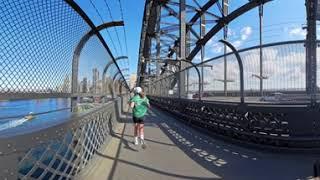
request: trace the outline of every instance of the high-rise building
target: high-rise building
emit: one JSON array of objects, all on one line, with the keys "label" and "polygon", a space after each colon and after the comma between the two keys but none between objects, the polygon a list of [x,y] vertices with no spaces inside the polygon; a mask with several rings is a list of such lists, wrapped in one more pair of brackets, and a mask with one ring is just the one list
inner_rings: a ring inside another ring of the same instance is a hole
[{"label": "high-rise building", "polygon": [[99,72],[97,68],[94,68],[93,71],[93,83],[92,81],[93,85],[92,83],[93,89],[93,93],[98,93],[98,84],[99,76]]},{"label": "high-rise building", "polygon": [[131,74],[130,77],[130,89],[134,88],[136,86],[137,74]]},{"label": "high-rise building", "polygon": [[62,87],[62,92],[65,93],[71,92],[70,91],[70,87],[71,83],[70,85],[70,80],[68,75],[66,75],[63,82]]},{"label": "high-rise building", "polygon": [[103,84],[101,79],[100,78],[97,82],[96,93],[100,94],[100,92],[101,94],[103,90],[102,89],[102,84]]},{"label": "high-rise building", "polygon": [[88,84],[87,79],[88,78],[84,77],[82,83],[82,88],[81,92],[83,93],[87,93],[88,91]]}]

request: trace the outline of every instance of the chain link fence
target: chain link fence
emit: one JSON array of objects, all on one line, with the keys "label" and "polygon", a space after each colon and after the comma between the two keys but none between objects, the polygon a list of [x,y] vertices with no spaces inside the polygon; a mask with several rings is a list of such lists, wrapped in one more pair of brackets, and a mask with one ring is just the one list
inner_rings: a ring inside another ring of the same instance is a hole
[{"label": "chain link fence", "polygon": [[[125,97],[117,98],[117,96],[126,93],[125,86],[121,81],[122,74],[115,61],[108,72],[103,77],[103,70],[108,63],[113,61],[113,57],[105,42],[97,32],[83,44],[82,39],[90,32],[94,30],[93,23],[87,18],[85,14],[73,1],[67,0],[37,1],[33,0],[29,1],[0,1],[0,101],[0,162],[7,162],[0,165],[0,174],[3,179],[72,179],[89,163],[96,151],[108,142],[112,129],[118,120],[120,111],[124,111]],[[94,99],[102,96],[106,99],[98,106],[91,106],[83,111],[78,108],[84,99],[89,97]],[[81,51],[77,53],[77,47],[82,47]],[[72,106],[75,98],[77,102],[76,106]],[[20,113],[19,108],[24,110]],[[79,60],[76,64],[75,59]],[[45,107],[41,106],[45,103]],[[32,110],[31,114],[27,115]]]}]

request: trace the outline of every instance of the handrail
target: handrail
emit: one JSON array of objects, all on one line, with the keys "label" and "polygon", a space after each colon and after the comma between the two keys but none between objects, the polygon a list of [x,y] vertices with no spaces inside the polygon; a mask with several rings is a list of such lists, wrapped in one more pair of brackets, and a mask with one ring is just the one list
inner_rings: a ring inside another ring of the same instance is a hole
[{"label": "handrail", "polygon": [[[58,174],[62,177],[73,177],[78,174],[81,169],[85,168],[86,162],[90,160],[95,151],[99,149],[104,144],[109,142],[110,138],[107,138],[114,127],[114,124],[118,123],[119,112],[126,109],[127,103],[121,103],[126,101],[127,95],[114,99],[105,104],[81,113],[75,114],[60,123],[41,129],[35,129],[35,131],[30,131],[22,133],[20,132],[12,134],[1,134],[0,139],[0,161],[3,162],[7,161],[11,163],[8,164],[4,163],[0,163],[0,169],[4,170],[0,174],[2,178],[13,179],[17,179],[19,177],[28,179],[32,175],[33,171],[27,172],[30,166],[35,169],[49,166],[45,161],[51,164],[48,172],[51,172],[54,176]],[[62,164],[67,162],[67,166],[74,167],[76,169],[69,171],[62,169]],[[61,161],[56,166],[52,166],[55,162],[58,156]],[[43,172],[42,177],[47,173]],[[17,161],[18,157],[22,160]]]}]

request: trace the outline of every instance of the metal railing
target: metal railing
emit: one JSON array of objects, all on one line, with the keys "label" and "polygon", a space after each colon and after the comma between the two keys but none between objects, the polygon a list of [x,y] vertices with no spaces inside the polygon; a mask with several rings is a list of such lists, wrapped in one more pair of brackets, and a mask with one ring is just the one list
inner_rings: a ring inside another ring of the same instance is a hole
[{"label": "metal railing", "polygon": [[68,121],[39,131],[15,136],[5,137],[0,137],[0,161],[5,163],[0,163],[1,177],[5,179],[39,179],[72,178],[80,172],[89,162],[97,150],[103,145],[107,143],[113,130],[114,126],[118,123],[120,110],[124,110],[126,105],[126,97],[122,97],[99,107],[77,115],[73,115]]},{"label": "metal railing", "polygon": [[[191,93],[194,97],[180,96],[184,98],[178,98],[177,93],[179,80],[176,75],[180,71],[145,84],[152,103],[178,117],[182,121],[215,135],[233,141],[261,148],[269,148],[275,150],[285,149],[288,150],[311,150],[320,151],[320,146],[319,121],[316,117],[320,116],[319,111],[319,103],[312,104],[310,96],[306,91],[305,84],[305,67],[306,57],[304,45],[305,41],[295,41],[266,44],[262,46],[263,54],[263,63],[264,71],[263,75],[268,78],[263,78],[263,91],[266,97],[261,97],[259,88],[260,80],[254,77],[259,73],[259,54],[260,46],[257,46],[237,51],[241,57],[243,66],[243,74],[244,78],[239,78],[240,74],[239,65],[233,51],[223,56],[216,57],[196,65],[200,67],[204,65],[213,67],[210,69],[205,69],[203,79],[208,83],[204,87],[202,92],[197,94],[200,89],[200,85],[193,89],[187,86],[191,84],[199,84],[205,82],[199,82],[196,72],[192,66],[182,70],[189,74],[189,77],[185,87],[187,90],[187,94]],[[224,81],[224,59],[226,55],[227,61],[227,79]],[[240,84],[244,87],[244,99],[240,101],[238,97],[241,97]],[[281,99],[273,99],[270,95],[276,92],[281,95]],[[224,91],[224,83],[228,83],[227,95]],[[235,96],[238,98],[228,97],[224,97],[227,96]],[[262,98],[271,99],[262,101]],[[202,96],[201,100],[196,96]],[[315,97],[319,98],[319,94]]]},{"label": "metal railing", "polygon": [[320,151],[320,136],[319,121],[313,117],[318,117],[320,114],[318,109],[313,109],[309,106],[305,104],[289,104],[285,105],[241,103],[200,101],[196,100],[181,99],[169,97],[165,97],[149,96],[152,104],[175,115],[180,120],[188,124],[196,127],[212,135],[245,145],[261,148],[268,148],[274,150],[292,150],[303,151],[307,150],[316,151]]}]

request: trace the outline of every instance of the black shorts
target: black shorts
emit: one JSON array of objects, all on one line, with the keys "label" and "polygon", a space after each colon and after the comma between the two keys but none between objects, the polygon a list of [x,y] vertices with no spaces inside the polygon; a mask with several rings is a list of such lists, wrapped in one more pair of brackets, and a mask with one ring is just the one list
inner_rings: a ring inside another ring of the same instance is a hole
[{"label": "black shorts", "polygon": [[138,118],[133,116],[133,122],[136,123],[144,124],[144,117],[140,117]]}]

